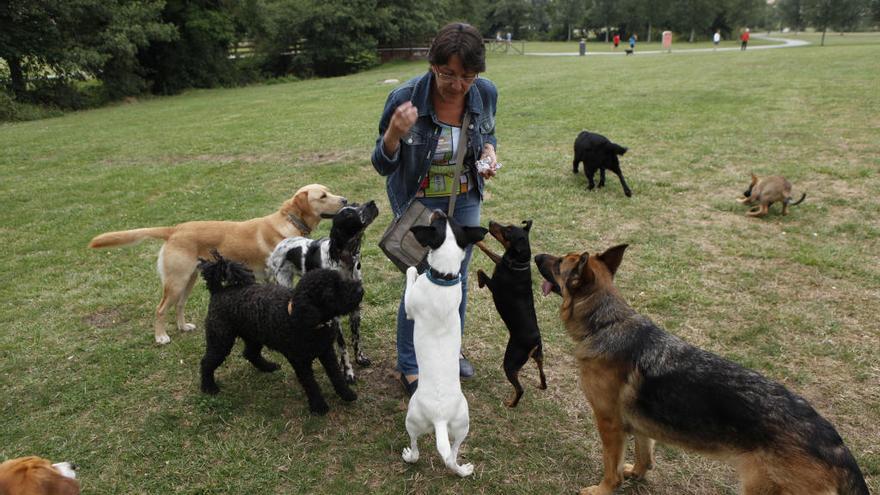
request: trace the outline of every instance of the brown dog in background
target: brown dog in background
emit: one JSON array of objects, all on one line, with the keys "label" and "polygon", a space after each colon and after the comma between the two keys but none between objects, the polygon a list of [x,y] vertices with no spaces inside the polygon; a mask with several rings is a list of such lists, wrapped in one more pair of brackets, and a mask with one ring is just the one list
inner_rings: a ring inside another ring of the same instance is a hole
[{"label": "brown dog in background", "polygon": [[782,211],[782,215],[787,215],[787,210],[789,205],[799,205],[805,198],[805,192],[798,201],[791,203],[791,193],[792,185],[788,180],[781,176],[769,176],[759,179],[755,174],[751,174],[751,182],[749,187],[743,194],[743,198],[738,199],[739,202],[745,204],[759,203],[746,213],[749,216],[760,217],[766,215],[769,211],[769,207],[775,202],[782,202],[783,206]]},{"label": "brown dog in background", "polygon": [[67,462],[52,464],[47,460],[36,456],[30,456],[9,460],[0,464],[0,494],[5,495],[80,495],[80,489],[79,484],[76,480],[75,466]]},{"label": "brown dog in background", "polygon": [[183,223],[172,227],[157,227],[105,233],[92,239],[88,247],[95,248],[111,247],[134,244],[148,238],[166,240],[160,251],[157,266],[163,286],[163,296],[157,309],[154,329],[156,343],[166,344],[171,341],[165,329],[165,315],[170,306],[176,306],[177,328],[182,331],[192,331],[196,325],[185,322],[184,311],[185,304],[197,279],[198,258],[210,259],[212,250],[216,250],[225,257],[245,264],[256,273],[265,274],[265,262],[277,244],[284,238],[309,235],[322,218],[330,218],[347,204],[346,198],[331,194],[326,186],[318,184],[310,184],[301,188],[275,212],[269,215],[245,221],[196,221]]},{"label": "brown dog in background", "polygon": [[[541,288],[545,295],[552,291],[563,297],[559,313],[568,334],[575,341],[574,353],[579,370],[579,386],[592,407],[602,446],[604,474],[600,484],[582,489],[580,495],[611,495],[625,477],[642,478],[654,467],[654,441],[677,445],[730,463],[739,473],[743,495],[868,495],[868,488],[856,461],[833,426],[805,400],[782,385],[740,365],[689,344],[667,332],[629,306],[612,282],[628,245],[618,245],[598,255],[571,253],[563,257],[541,254],[534,259],[545,281]],[[635,437],[635,465],[623,464],[628,433]]]}]

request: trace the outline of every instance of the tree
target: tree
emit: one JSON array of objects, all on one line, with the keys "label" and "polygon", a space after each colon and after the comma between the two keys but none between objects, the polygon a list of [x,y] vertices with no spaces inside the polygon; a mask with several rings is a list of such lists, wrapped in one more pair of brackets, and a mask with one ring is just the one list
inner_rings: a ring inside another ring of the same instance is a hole
[{"label": "tree", "polygon": [[861,8],[861,0],[805,0],[805,17],[810,24],[817,30],[822,31],[820,46],[824,46],[825,37],[828,28],[839,26],[847,22],[853,11]]},{"label": "tree", "polygon": [[529,17],[531,10],[531,6],[527,0],[499,0],[490,6],[487,19],[490,25],[508,29],[512,32],[512,36],[517,39],[522,38],[523,30],[529,22]]},{"label": "tree", "polygon": [[174,40],[156,41],[139,53],[139,60],[144,68],[153,92],[160,94],[172,94],[190,87],[210,87],[220,84],[229,84],[235,81],[235,68],[229,57],[229,49],[236,37],[236,25],[233,19],[231,7],[222,0],[167,0],[161,14],[162,20],[175,26],[180,34]]},{"label": "tree", "polygon": [[780,0],[776,5],[782,21],[789,27],[794,29],[796,33],[804,30],[806,25],[805,0]]},{"label": "tree", "polygon": [[708,31],[717,15],[720,11],[720,5],[713,0],[682,0],[674,2],[671,11],[671,17],[674,21],[674,27],[682,33],[689,32],[689,42],[694,42],[697,31],[701,32]]},{"label": "tree", "polygon": [[572,32],[575,26],[583,26],[583,21],[587,13],[587,7],[586,0],[556,0],[552,5],[552,16],[553,23],[564,27],[566,41],[570,41]]},{"label": "tree", "polygon": [[29,81],[47,81],[53,85],[66,85],[71,80],[95,77],[105,82],[105,89],[112,95],[139,90],[143,84],[136,55],[139,48],[147,46],[153,41],[172,39],[176,34],[174,27],[160,21],[159,15],[163,2],[158,0],[6,0],[0,7],[0,55],[10,67],[10,86],[16,98],[25,98]]},{"label": "tree", "polygon": [[616,25],[619,20],[618,16],[619,12],[616,0],[592,0],[592,5],[589,11],[588,16],[589,23],[593,27],[603,28],[605,33],[605,42],[609,42],[609,34],[611,27]]}]

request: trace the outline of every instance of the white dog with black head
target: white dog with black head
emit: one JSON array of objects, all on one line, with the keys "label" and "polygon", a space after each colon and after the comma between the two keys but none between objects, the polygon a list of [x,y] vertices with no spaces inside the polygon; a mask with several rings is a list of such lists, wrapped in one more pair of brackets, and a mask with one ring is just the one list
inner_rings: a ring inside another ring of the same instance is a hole
[{"label": "white dog with black head", "polygon": [[[461,298],[461,281],[460,268],[468,246],[483,239],[487,232],[486,228],[462,226],[439,210],[432,214],[430,226],[413,226],[411,230],[418,242],[429,249],[427,257],[428,269],[420,276],[414,266],[407,269],[404,301],[407,318],[414,320],[413,340],[419,371],[419,385],[409,402],[406,424],[412,446],[403,450],[402,457],[407,463],[416,463],[419,458],[417,439],[423,434],[435,431],[437,449],[447,467],[463,478],[473,473],[473,464],[458,465],[457,460],[459,448],[469,431],[469,416],[468,405],[461,389],[459,375],[459,356],[461,344],[461,323],[459,313]],[[450,447],[449,433],[454,441]]]}]

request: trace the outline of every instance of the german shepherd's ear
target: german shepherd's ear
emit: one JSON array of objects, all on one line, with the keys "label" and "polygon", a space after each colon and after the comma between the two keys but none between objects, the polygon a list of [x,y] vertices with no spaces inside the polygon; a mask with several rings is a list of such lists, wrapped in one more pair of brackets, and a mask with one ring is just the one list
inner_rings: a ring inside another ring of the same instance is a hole
[{"label": "german shepherd's ear", "polygon": [[524,231],[529,232],[533,222],[530,218],[529,220],[522,221],[523,226],[524,224],[523,230],[526,230]]},{"label": "german shepherd's ear", "polygon": [[588,263],[589,257],[589,253],[585,251],[580,256],[577,268],[571,272],[566,283],[566,284],[571,291],[579,288],[592,282],[594,278],[594,274]]},{"label": "german shepherd's ear", "polygon": [[622,244],[611,248],[596,257],[605,264],[612,276],[614,276],[622,260],[624,252],[628,246],[628,244]]}]

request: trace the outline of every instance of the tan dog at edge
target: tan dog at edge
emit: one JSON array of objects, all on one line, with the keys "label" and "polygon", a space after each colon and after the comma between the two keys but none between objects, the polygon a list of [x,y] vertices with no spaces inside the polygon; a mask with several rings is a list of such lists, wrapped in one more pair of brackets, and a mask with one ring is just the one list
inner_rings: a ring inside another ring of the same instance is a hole
[{"label": "tan dog at edge", "polygon": [[163,296],[157,308],[154,328],[156,343],[167,344],[171,340],[165,329],[165,316],[168,308],[175,305],[178,330],[191,332],[196,326],[185,321],[184,307],[197,278],[198,257],[208,259],[214,249],[230,259],[244,263],[256,273],[264,273],[266,259],[280,241],[286,237],[308,236],[322,218],[331,217],[347,204],[347,199],[330,193],[327,187],[319,184],[310,184],[301,188],[275,212],[269,215],[245,221],[195,221],[182,223],[172,227],[155,227],[104,233],[93,238],[88,246],[92,248],[114,247],[133,244],[148,238],[161,239],[165,241],[159,253],[157,265],[163,287]]},{"label": "tan dog at edge", "polygon": [[787,215],[787,210],[789,205],[799,205],[805,198],[805,192],[797,202],[791,203],[791,193],[792,185],[788,180],[781,176],[770,176],[759,179],[755,174],[751,174],[751,180],[749,188],[743,194],[743,198],[738,199],[739,202],[745,204],[758,204],[746,213],[749,216],[760,217],[766,215],[769,211],[769,207],[775,202],[783,202],[782,215]]},{"label": "tan dog at edge", "polygon": [[68,462],[52,464],[48,460],[34,456],[29,456],[10,460],[0,463],[0,494],[5,495],[80,495],[80,487],[76,477],[76,466]]}]

